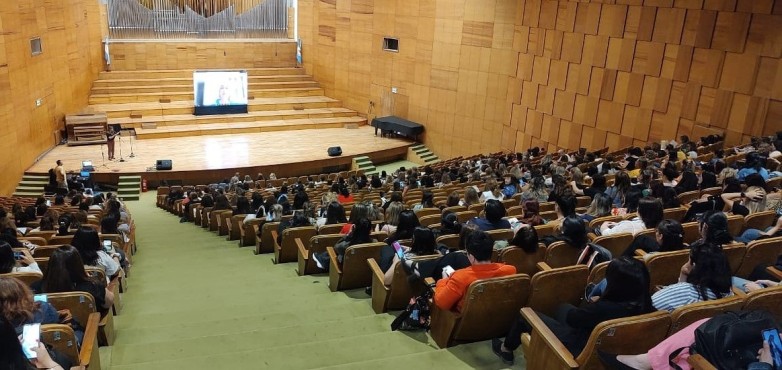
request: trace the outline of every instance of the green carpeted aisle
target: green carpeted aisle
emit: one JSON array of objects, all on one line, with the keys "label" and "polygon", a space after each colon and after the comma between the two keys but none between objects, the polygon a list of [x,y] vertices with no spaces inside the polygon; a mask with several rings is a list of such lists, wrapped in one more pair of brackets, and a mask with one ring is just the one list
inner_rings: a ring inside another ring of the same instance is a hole
[{"label": "green carpeted aisle", "polygon": [[[463,345],[445,350],[438,349],[425,333],[390,332],[389,325],[394,316],[387,314],[377,315],[371,310],[369,297],[362,290],[333,293],[328,289],[326,276],[297,276],[294,263],[274,265],[269,255],[254,256],[250,247],[238,248],[236,243],[187,223],[180,224],[175,216],[155,207],[155,194],[151,192],[142,195],[141,201],[128,203],[136,223],[138,247],[122,314],[115,318],[117,338],[113,347],[100,349],[103,369],[280,369],[331,368],[365,369],[406,368],[491,369],[504,367],[492,353],[488,342]],[[523,368],[520,357],[513,368]]]}]

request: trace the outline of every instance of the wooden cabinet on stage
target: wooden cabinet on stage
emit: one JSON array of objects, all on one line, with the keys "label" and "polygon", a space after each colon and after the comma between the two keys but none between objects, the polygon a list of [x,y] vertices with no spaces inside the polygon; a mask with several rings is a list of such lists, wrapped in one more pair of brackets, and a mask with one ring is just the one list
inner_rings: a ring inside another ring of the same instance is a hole
[{"label": "wooden cabinet on stage", "polygon": [[66,116],[65,121],[69,146],[78,145],[101,144],[106,143],[107,121],[107,117],[106,113],[92,113],[88,114],[84,114],[70,115]]}]

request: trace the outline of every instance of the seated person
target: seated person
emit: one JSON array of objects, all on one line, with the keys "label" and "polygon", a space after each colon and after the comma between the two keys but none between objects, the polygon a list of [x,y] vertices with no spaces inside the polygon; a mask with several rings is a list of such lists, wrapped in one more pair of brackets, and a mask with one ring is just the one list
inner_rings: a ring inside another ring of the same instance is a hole
[{"label": "seated person", "polygon": [[0,274],[19,272],[31,272],[40,274],[42,273],[39,266],[30,253],[26,248],[22,249],[21,252],[15,252],[11,246],[11,245],[3,241],[0,241]]},{"label": "seated person", "polygon": [[[583,350],[593,329],[599,324],[604,321],[648,313],[654,310],[650,297],[649,286],[650,279],[648,271],[643,263],[633,258],[621,257],[611,261],[606,270],[607,287],[605,291],[597,300],[583,304],[579,308],[569,304],[560,305],[554,318],[538,313],[538,316],[571,353],[576,357]],[[531,332],[532,328],[523,318],[519,318],[511,328],[506,337],[504,342],[499,339],[492,340],[492,350],[507,364],[512,364],[514,360],[513,351],[521,345],[521,334]]]},{"label": "seated person", "polygon": [[672,220],[663,220],[658,224],[654,237],[647,235],[638,235],[624,252],[622,256],[635,257],[635,251],[640,249],[648,253],[674,251],[683,249],[687,246],[683,241],[683,235],[684,231],[682,225],[678,221]]},{"label": "seated person", "polygon": [[652,297],[652,303],[656,309],[670,311],[685,305],[702,301],[718,299],[732,295],[731,286],[731,270],[726,257],[720,246],[709,243],[693,244],[690,250],[690,259],[682,266],[679,278],[679,282],[668,286],[656,292]]},{"label": "seated person", "polygon": [[476,217],[468,222],[475,225],[482,231],[489,231],[497,229],[510,229],[510,222],[504,219],[506,212],[503,205],[499,200],[493,199],[488,199],[485,204],[484,213],[485,217]]},{"label": "seated person", "polygon": [[[343,262],[345,251],[351,246],[360,244],[376,242],[376,239],[371,237],[372,223],[366,218],[361,218],[356,223],[348,235],[344,237],[333,246],[337,255],[337,261],[340,265]],[[318,268],[328,271],[329,269],[329,254],[325,251],[321,253],[313,253],[312,256]]]},{"label": "seated person", "polygon": [[521,207],[522,205],[522,215],[518,218],[521,223],[531,226],[538,226],[544,224],[545,222],[539,214],[539,202],[535,199],[529,199],[522,201]]},{"label": "seated person", "polygon": [[33,294],[29,287],[19,280],[11,277],[4,277],[0,276],[0,310],[3,318],[13,325],[17,334],[21,336],[24,324],[56,324],[60,323],[59,315],[56,309],[50,304],[46,302],[35,302],[33,299]]},{"label": "seated person", "polygon": [[555,200],[555,210],[558,217],[554,220],[548,221],[545,225],[561,225],[565,219],[570,216],[576,216],[576,211],[577,201],[575,197],[571,195],[564,195],[566,196],[557,197]]},{"label": "seated person", "polygon": [[513,275],[517,272],[514,266],[491,262],[494,241],[489,235],[481,231],[477,231],[469,236],[467,240],[467,252],[471,266],[466,268],[454,271],[445,268],[442,273],[443,277],[437,282],[434,295],[434,303],[439,309],[461,311],[465,294],[469,286],[474,281],[494,277]]},{"label": "seated person", "polygon": [[436,249],[436,243],[433,231],[428,228],[419,226],[414,229],[411,246],[400,246],[403,254],[404,258],[400,259],[399,254],[393,245],[387,245],[380,249],[380,259],[378,262],[380,268],[384,273],[384,285],[390,285],[393,279],[394,271],[395,267],[400,261],[410,259],[411,257],[433,255],[439,255]]},{"label": "seated person", "polygon": [[278,225],[277,236],[277,241],[278,245],[282,244],[283,235],[283,231],[289,228],[292,228],[308,226],[312,226],[308,217],[305,216],[304,212],[297,211],[290,220],[283,221]]},{"label": "seated person", "polygon": [[590,222],[595,219],[601,217],[609,216],[611,214],[612,206],[612,202],[611,198],[607,195],[602,193],[597,193],[593,198],[585,213],[578,215],[586,222]]},{"label": "seated person", "polygon": [[36,353],[36,358],[32,359],[28,359],[24,351],[19,337],[14,330],[13,324],[4,319],[0,319],[0,346],[3,350],[0,356],[0,368],[7,369],[51,369],[49,370],[80,369],[84,367],[75,367],[71,368],[72,362],[65,356],[58,356],[54,350],[48,350],[43,342],[39,342],[36,347],[27,349]]},{"label": "seated person", "polygon": [[104,317],[109,312],[114,300],[114,294],[106,287],[106,282],[92,277],[87,274],[84,268],[84,263],[75,247],[66,245],[56,249],[51,256],[45,273],[43,279],[37,282],[32,285],[33,291],[37,293],[46,293],[69,292],[79,291],[86,292],[92,295],[95,300],[96,308]]},{"label": "seated person", "polygon": [[659,199],[651,197],[644,197],[639,201],[638,208],[638,216],[630,220],[626,220],[618,222],[604,222],[600,227],[601,235],[611,235],[619,233],[628,232],[634,235],[648,228],[655,228],[663,219],[663,206]]},{"label": "seated person", "polygon": [[94,266],[103,270],[108,279],[118,274],[120,269],[120,261],[121,255],[113,251],[113,249],[109,248],[110,255],[104,247],[99,237],[98,233],[95,229],[87,227],[81,227],[74,235],[71,244],[79,253],[86,266]]}]

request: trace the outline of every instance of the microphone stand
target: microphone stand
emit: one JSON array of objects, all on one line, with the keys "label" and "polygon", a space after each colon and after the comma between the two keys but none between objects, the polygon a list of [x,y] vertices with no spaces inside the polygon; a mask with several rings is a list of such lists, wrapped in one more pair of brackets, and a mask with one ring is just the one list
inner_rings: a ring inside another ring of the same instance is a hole
[{"label": "microphone stand", "polygon": [[122,154],[122,138],[121,129],[118,134],[119,146],[120,155],[120,159],[119,162],[125,162],[125,161]]},{"label": "microphone stand", "polygon": [[130,158],[134,158],[135,157],[133,149],[133,133],[136,131],[132,129],[128,131],[130,131],[130,144],[131,152],[129,156]]}]

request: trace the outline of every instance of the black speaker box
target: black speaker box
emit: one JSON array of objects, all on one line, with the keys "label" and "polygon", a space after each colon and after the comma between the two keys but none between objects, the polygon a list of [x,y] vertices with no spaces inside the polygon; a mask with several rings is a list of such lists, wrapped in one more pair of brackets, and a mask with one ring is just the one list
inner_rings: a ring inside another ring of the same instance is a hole
[{"label": "black speaker box", "polygon": [[328,148],[328,155],[333,157],[334,156],[338,156],[342,155],[342,150],[340,146],[335,146],[337,147],[332,147]]},{"label": "black speaker box", "polygon": [[171,170],[172,168],[172,161],[170,160],[157,160],[156,163],[156,169],[159,170]]}]

